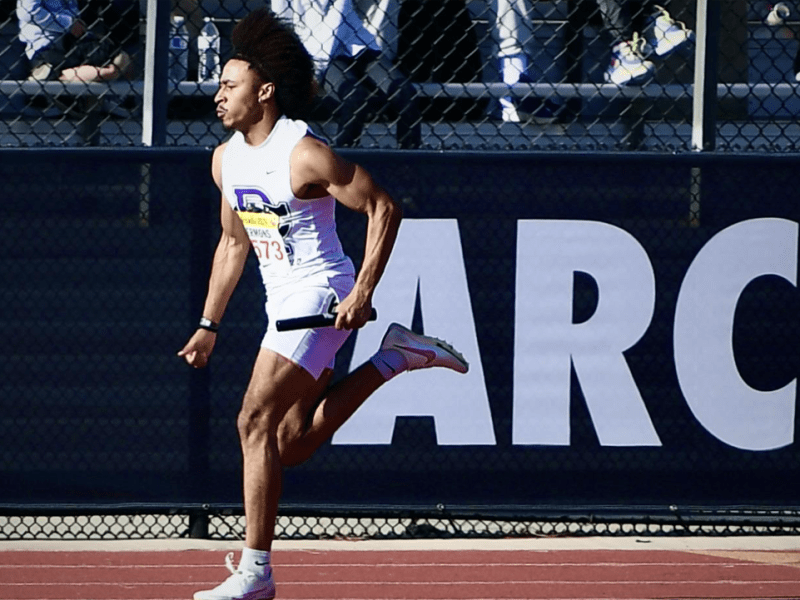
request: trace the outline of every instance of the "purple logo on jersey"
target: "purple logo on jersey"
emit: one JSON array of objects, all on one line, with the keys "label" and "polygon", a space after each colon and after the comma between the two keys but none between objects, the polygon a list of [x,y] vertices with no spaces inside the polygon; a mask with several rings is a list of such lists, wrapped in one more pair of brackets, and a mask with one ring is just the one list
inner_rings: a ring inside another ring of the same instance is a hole
[{"label": "purple logo on jersey", "polygon": [[241,211],[252,212],[270,212],[267,207],[270,205],[269,199],[264,192],[257,188],[233,188],[236,195],[238,209]]}]

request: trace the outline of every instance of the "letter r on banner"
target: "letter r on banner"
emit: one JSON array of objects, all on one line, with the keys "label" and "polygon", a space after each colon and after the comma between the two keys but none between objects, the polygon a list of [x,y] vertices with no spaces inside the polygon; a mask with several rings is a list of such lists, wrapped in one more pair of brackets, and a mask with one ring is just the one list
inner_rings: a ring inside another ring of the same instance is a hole
[{"label": "letter r on banner", "polygon": [[[647,329],[653,316],[655,299],[655,277],[647,254],[635,238],[620,228],[602,222],[535,220],[518,222],[515,347],[514,355],[513,444],[570,445],[570,422],[571,366],[574,368],[601,445],[614,446],[657,446],[661,444],[623,353],[640,339]],[[594,314],[584,323],[572,323],[574,272],[584,272],[594,278],[598,289],[598,303]]]}]

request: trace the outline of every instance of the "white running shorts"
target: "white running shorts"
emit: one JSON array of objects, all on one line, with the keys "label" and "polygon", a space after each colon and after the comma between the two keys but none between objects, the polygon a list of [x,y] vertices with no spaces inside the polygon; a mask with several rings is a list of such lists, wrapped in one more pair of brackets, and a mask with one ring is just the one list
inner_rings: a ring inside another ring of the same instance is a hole
[{"label": "white running shorts", "polygon": [[278,332],[273,325],[277,320],[324,313],[329,309],[333,301],[339,303],[354,287],[354,279],[350,276],[338,276],[329,280],[329,286],[310,285],[305,287],[301,285],[290,286],[287,290],[270,291],[266,305],[269,325],[260,347],[273,351],[290,360],[310,373],[315,379],[319,379],[325,368],[334,368],[335,356],[352,331],[338,330],[333,327]]}]

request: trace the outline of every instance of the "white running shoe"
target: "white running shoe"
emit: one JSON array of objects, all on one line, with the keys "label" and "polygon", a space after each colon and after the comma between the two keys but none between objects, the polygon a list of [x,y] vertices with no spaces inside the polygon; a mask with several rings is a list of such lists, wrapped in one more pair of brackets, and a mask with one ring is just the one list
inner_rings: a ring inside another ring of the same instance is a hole
[{"label": "white running shoe", "polygon": [[502,122],[520,122],[521,120],[514,102],[511,97],[504,97],[500,99],[501,113]]},{"label": "white running shoe", "polygon": [[229,553],[225,558],[226,566],[231,574],[223,583],[211,590],[201,591],[194,594],[194,600],[272,600],[275,596],[275,587],[271,571],[266,579],[259,578],[256,574],[246,571],[240,571],[233,566],[233,553]]},{"label": "white running shoe", "polygon": [[643,53],[645,42],[638,34],[634,34],[633,39],[629,41],[619,42],[613,46],[610,64],[604,75],[605,81],[620,86],[642,82],[648,79],[654,74],[655,66],[653,62],[645,59]]},{"label": "white running shoe", "polygon": [[415,333],[409,329],[397,323],[391,323],[381,343],[381,350],[393,349],[399,351],[405,359],[409,370],[434,367],[445,367],[461,373],[467,373],[469,366],[464,357],[449,344],[436,338]]},{"label": "white running shoe", "polygon": [[654,19],[652,26],[647,33],[649,38],[647,40],[648,46],[647,50],[652,52],[659,57],[663,57],[671,53],[686,43],[694,40],[694,32],[686,28],[685,24],[679,21],[675,21],[663,7],[656,6],[657,14]]}]

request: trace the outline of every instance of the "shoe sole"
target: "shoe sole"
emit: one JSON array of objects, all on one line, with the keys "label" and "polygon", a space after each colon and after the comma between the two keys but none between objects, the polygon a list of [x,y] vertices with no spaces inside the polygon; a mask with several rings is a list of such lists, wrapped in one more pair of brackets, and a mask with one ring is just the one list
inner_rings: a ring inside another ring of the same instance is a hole
[{"label": "shoe sole", "polygon": [[464,370],[462,371],[455,369],[458,372],[467,373],[469,369],[469,365],[463,355],[456,350],[450,345],[445,342],[440,340],[436,340],[436,345],[443,350],[451,355],[462,366]]}]

